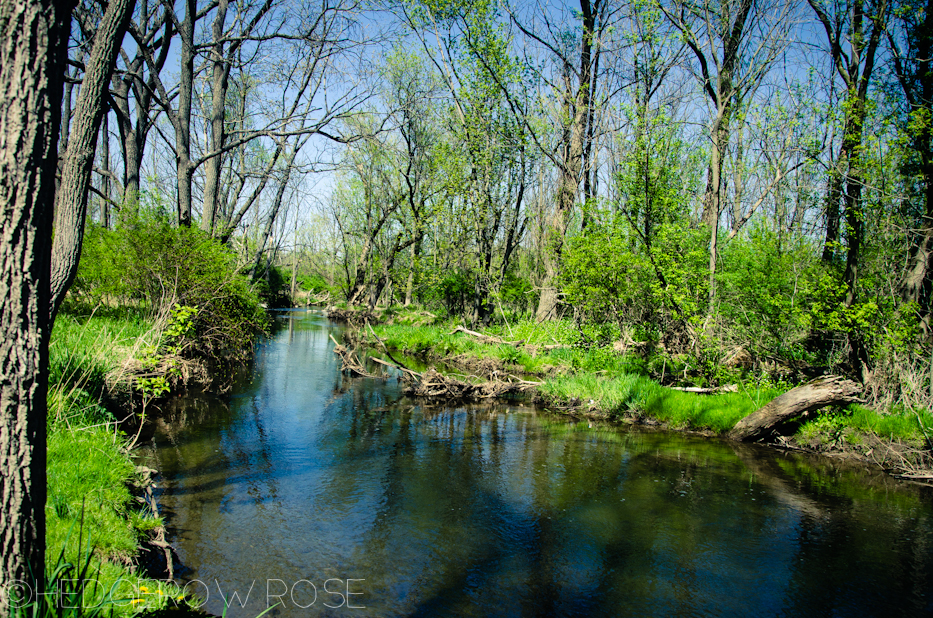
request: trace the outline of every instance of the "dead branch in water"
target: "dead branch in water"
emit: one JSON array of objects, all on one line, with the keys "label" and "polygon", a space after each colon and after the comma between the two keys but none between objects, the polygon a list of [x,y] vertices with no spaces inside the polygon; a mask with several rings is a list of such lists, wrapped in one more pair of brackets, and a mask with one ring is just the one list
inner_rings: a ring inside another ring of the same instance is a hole
[{"label": "dead branch in water", "polygon": [[366,371],[355,350],[351,350],[337,342],[331,334],[329,337],[335,344],[334,353],[340,357],[342,361],[341,371],[346,374],[359,376],[360,377],[377,378],[381,377]]},{"label": "dead branch in water", "polygon": [[419,377],[418,381],[413,381],[405,388],[405,394],[418,397],[449,400],[469,400],[497,398],[509,395],[524,393],[542,383],[522,380],[510,381],[501,380],[489,381],[477,384],[471,383],[438,373],[435,369],[431,368]]},{"label": "dead branch in water", "polygon": [[396,364],[400,370],[417,375],[421,375],[411,370],[398,360],[392,356],[391,352],[383,340],[378,337],[369,322],[367,320],[366,325],[372,335],[381,346],[392,362]]},{"label": "dead branch in water", "polygon": [[370,357],[370,360],[385,366],[394,368],[402,372],[413,377],[421,378],[422,374],[414,371],[402,365],[390,362],[380,359],[376,357]]}]

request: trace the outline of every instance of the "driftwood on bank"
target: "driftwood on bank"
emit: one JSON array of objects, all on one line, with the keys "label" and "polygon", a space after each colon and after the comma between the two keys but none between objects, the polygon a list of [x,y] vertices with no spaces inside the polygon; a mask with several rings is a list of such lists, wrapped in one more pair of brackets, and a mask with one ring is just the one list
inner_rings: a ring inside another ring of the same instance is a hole
[{"label": "driftwood on bank", "polygon": [[476,384],[438,373],[435,369],[431,368],[419,376],[417,380],[411,380],[404,389],[404,393],[411,396],[447,400],[473,400],[494,398],[523,393],[530,389],[540,385],[540,383],[516,379],[507,381],[503,380],[488,381]]},{"label": "driftwood on bank", "polygon": [[510,341],[502,339],[498,337],[487,335],[459,326],[448,334],[462,333],[471,337],[475,338],[483,343],[492,344],[502,344],[517,347],[523,347],[532,352],[539,350],[550,351],[556,349],[570,347],[563,344],[545,344],[539,345],[526,343],[525,340]]},{"label": "driftwood on bank", "polygon": [[524,340],[512,341],[504,340],[498,337],[487,335],[458,326],[449,334],[463,333],[471,337],[475,338],[484,343],[493,344],[503,344],[518,347],[524,344]]},{"label": "driftwood on bank", "polygon": [[734,384],[730,385],[726,385],[718,387],[667,387],[672,390],[700,394],[712,394],[736,392],[738,391],[738,385]]},{"label": "driftwood on bank", "polygon": [[853,381],[844,379],[838,376],[826,376],[795,388],[774,399],[762,408],[739,421],[729,433],[729,438],[738,441],[756,441],[773,435],[775,427],[792,420],[803,414],[829,405],[862,402],[857,396],[861,391],[861,386]]}]

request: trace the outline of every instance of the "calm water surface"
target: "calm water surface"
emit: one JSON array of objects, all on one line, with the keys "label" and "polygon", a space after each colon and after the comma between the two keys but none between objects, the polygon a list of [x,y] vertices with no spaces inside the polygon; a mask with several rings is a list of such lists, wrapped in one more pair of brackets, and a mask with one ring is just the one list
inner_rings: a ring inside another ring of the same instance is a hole
[{"label": "calm water surface", "polygon": [[683,435],[574,424],[528,407],[506,405],[429,407],[402,398],[396,381],[341,378],[328,334],[340,331],[317,312],[281,312],[276,333],[259,345],[251,377],[225,399],[185,400],[162,420],[142,459],[162,472],[160,501],[168,514],[172,541],[185,568],[180,576],[213,613],[220,614],[227,599],[229,617],[254,616],[276,601],[283,603],[268,615],[291,616],[933,616],[933,497],[930,490],[892,480],[874,472],[822,460]]}]

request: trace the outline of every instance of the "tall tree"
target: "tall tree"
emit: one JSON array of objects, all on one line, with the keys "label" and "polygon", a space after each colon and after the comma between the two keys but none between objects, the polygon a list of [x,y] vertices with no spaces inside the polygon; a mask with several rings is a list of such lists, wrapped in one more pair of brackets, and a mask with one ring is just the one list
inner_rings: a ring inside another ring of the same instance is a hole
[{"label": "tall tree", "polygon": [[831,166],[826,205],[826,233],[823,252],[824,261],[834,261],[840,237],[840,201],[846,224],[846,257],[844,277],[847,288],[846,305],[850,306],[855,302],[863,231],[863,218],[861,206],[864,179],[863,128],[867,113],[867,99],[877,54],[887,22],[889,9],[888,0],[807,0],[824,30],[834,71],[843,82],[845,93],[842,104],[843,124],[842,137],[835,163]]},{"label": "tall tree", "polygon": [[0,3],[0,175],[4,180],[0,185],[0,295],[4,300],[0,316],[0,376],[0,524],[0,613],[6,613],[12,582],[20,581],[44,585],[46,474],[46,414],[49,358],[48,347],[51,330],[50,289],[52,217],[67,45],[72,5],[58,0],[23,0]]},{"label": "tall tree", "polygon": [[[174,24],[168,15],[169,8],[160,4],[150,7],[148,0],[142,0],[137,17],[131,21],[130,28],[134,50],[132,60],[127,49],[121,51],[123,62],[114,78],[111,93],[111,107],[114,111],[120,136],[124,167],[122,205],[133,209],[138,200],[140,188],[140,172],[149,133],[157,117],[153,112],[154,94],[156,89],[155,76],[149,72],[150,66],[157,72],[161,71],[166,63],[174,34]],[[153,60],[152,64],[147,63],[147,57]]]},{"label": "tall tree", "polygon": [[933,0],[905,0],[894,12],[893,27],[888,30],[888,39],[893,58],[894,73],[906,104],[905,127],[914,155],[909,158],[909,174],[916,174],[920,178],[922,209],[914,218],[916,222],[911,240],[913,250],[902,286],[902,298],[919,304],[921,323],[926,332],[930,333],[931,297],[933,290]]},{"label": "tall tree", "polygon": [[52,253],[51,290],[51,313],[53,321],[77,272],[83,238],[91,176],[101,122],[105,108],[105,92],[110,82],[116,58],[134,6],[134,0],[111,0],[100,24],[95,32],[93,48],[86,69],[74,114],[68,147],[65,153],[55,205],[55,235]]},{"label": "tall tree", "polygon": [[212,28],[212,39],[209,49],[211,69],[210,140],[208,150],[221,153],[205,161],[204,193],[201,224],[201,228],[209,233],[213,232],[218,205],[223,150],[227,137],[227,121],[225,112],[230,73],[242,45],[252,37],[254,31],[273,6],[272,0],[265,0],[250,17],[247,7],[240,6],[239,15],[233,20],[237,24],[242,24],[242,29],[235,33],[225,32],[225,23],[227,19],[228,0],[219,0]]},{"label": "tall tree", "polygon": [[[556,163],[559,177],[555,204],[548,214],[545,229],[543,256],[544,272],[536,315],[539,320],[555,318],[559,297],[558,284],[561,250],[587,165],[585,159],[592,136],[590,128],[593,117],[592,102],[603,35],[610,27],[610,2],[606,0],[579,0],[579,11],[575,11],[580,28],[570,33],[549,20],[546,10],[542,13],[546,31],[538,31],[517,14],[512,13],[512,21],[528,39],[548,51],[557,68],[559,78],[553,81],[560,102],[559,127],[560,132],[558,154],[555,158],[548,149],[543,153]],[[519,114],[527,122],[527,114]],[[541,139],[534,142],[541,145]]]},{"label": "tall tree", "polygon": [[731,125],[742,108],[786,45],[787,14],[789,3],[785,0],[707,0],[697,3],[676,0],[670,5],[661,5],[674,27],[678,29],[697,62],[697,78],[713,109],[709,129],[710,151],[701,222],[710,227],[709,311],[712,313],[716,290],[715,283],[719,220],[725,206],[723,173],[730,141]]}]

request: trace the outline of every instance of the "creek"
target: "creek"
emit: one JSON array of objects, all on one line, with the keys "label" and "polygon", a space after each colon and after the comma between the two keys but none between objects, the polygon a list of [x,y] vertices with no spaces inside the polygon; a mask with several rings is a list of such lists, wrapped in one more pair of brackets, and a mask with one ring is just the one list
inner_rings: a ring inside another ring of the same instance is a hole
[{"label": "creek", "polygon": [[398,381],[343,377],[328,334],[340,339],[341,328],[315,310],[277,312],[275,332],[258,344],[250,372],[227,397],[178,398],[156,423],[154,436],[139,450],[140,462],[159,470],[158,497],[182,568],[177,576],[211,613],[233,617],[253,617],[278,601],[272,616],[346,615],[351,616],[928,616],[933,614],[933,489],[895,480],[865,466],[691,435],[572,421],[523,404],[429,405],[402,397]]}]

